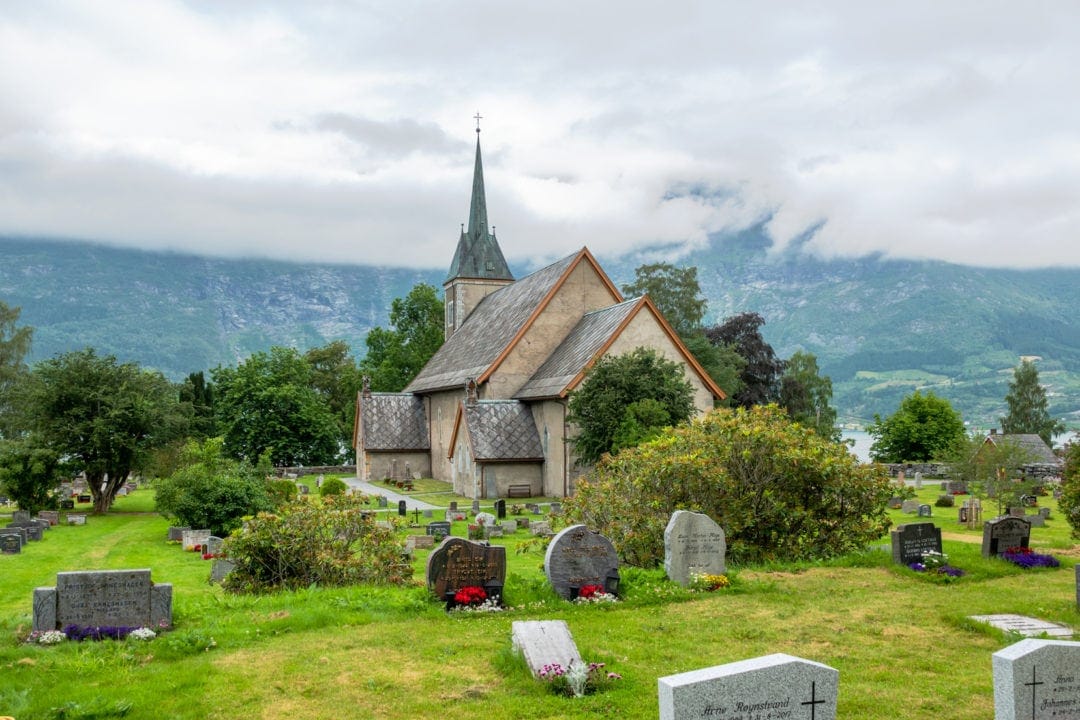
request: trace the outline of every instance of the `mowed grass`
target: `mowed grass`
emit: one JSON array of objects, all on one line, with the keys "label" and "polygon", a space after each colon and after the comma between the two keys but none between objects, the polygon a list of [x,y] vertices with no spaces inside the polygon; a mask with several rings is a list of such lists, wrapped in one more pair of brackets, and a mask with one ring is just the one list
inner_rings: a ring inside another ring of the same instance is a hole
[{"label": "mowed grass", "polygon": [[[144,513],[150,491],[141,490],[118,503],[118,512],[90,517],[85,527],[56,527],[18,556],[0,556],[0,712],[20,719],[61,717],[210,718],[656,718],[658,677],[780,651],[824,663],[840,669],[839,717],[878,719],[902,717],[980,720],[993,716],[991,654],[1016,640],[966,619],[972,614],[1017,613],[1080,627],[1073,570],[1080,548],[1067,542],[1068,529],[1060,519],[1033,531],[1033,546],[1050,548],[1064,563],[1060,570],[1022,571],[1003,562],[980,558],[977,532],[961,529],[954,509],[935,508],[934,521],[946,531],[945,550],[970,575],[946,586],[890,563],[888,553],[877,549],[827,563],[732,568],[733,587],[713,594],[693,595],[665,581],[662,571],[623,569],[624,601],[614,605],[575,606],[554,598],[542,580],[540,551],[514,552],[530,536],[522,531],[500,542],[508,547],[507,602],[518,609],[492,615],[448,615],[422,585],[425,551],[415,556],[416,580],[409,588],[315,588],[255,597],[230,595],[207,583],[210,563],[165,541],[167,520]],[[150,567],[155,581],[174,584],[174,630],[146,644],[133,641],[35,646],[20,642],[30,627],[32,588],[53,583],[59,570]],[[525,672],[509,651],[513,620],[565,619],[585,659],[604,662],[624,677],[607,692],[579,699],[554,696]],[[938,491],[928,488],[919,496],[932,502]],[[464,535],[464,523],[455,523],[454,534]],[[899,523],[919,520],[896,513]]]}]

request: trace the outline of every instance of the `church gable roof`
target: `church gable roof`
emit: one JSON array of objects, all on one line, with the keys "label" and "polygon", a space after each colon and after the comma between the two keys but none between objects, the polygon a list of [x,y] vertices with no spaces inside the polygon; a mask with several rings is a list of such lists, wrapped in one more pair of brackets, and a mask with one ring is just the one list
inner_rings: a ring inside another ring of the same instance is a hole
[{"label": "church gable roof", "polygon": [[362,447],[368,451],[425,451],[430,449],[428,426],[423,399],[410,393],[372,393],[368,395],[361,393],[358,399],[360,419],[359,430],[362,434]]},{"label": "church gable roof", "polygon": [[406,392],[428,392],[460,387],[471,377],[482,383],[506,356],[562,285],[566,278],[580,262],[590,262],[616,299],[621,297],[586,248],[486,296],[469,316],[465,323],[449,338],[407,388]]},{"label": "church gable roof", "polygon": [[474,461],[482,462],[502,461],[506,462],[543,461],[543,453],[538,432],[531,413],[526,405],[514,400],[487,400],[472,402],[463,402],[460,408],[455,435],[451,448],[456,447],[456,434],[462,426],[466,430]]},{"label": "church gable roof", "polygon": [[986,437],[985,441],[995,445],[999,445],[1010,442],[1019,447],[1029,455],[1028,463],[1043,464],[1061,464],[1061,459],[1057,457],[1040,436],[1036,434],[1014,434],[992,433]]}]

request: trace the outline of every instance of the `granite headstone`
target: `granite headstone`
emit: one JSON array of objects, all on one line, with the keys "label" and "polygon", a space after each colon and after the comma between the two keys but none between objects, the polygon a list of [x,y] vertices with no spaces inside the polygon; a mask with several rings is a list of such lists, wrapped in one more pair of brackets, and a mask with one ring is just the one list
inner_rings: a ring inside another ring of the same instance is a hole
[{"label": "granite headstone", "polygon": [[688,585],[693,574],[722,574],[726,572],[726,543],[724,530],[708,515],[677,509],[672,515],[664,533],[665,555],[664,567],[668,578],[682,586]]},{"label": "granite headstone", "polygon": [[931,552],[942,553],[942,547],[941,530],[931,522],[901,524],[890,533],[892,553],[892,558],[895,563],[906,565],[922,561],[925,554]]},{"label": "granite headstone", "polygon": [[1080,642],[1028,638],[1020,641],[993,654],[992,658],[994,693],[995,720],[1026,720],[1031,719],[1080,720]]},{"label": "granite headstone", "polygon": [[618,556],[611,541],[599,533],[588,529],[584,524],[571,525],[555,535],[548,546],[544,562],[545,574],[556,593],[565,599],[573,599],[578,589],[585,585],[601,585],[608,593],[617,594],[619,581]]},{"label": "granite headstone", "polygon": [[1031,523],[1023,518],[1008,516],[1003,516],[984,522],[981,555],[987,558],[998,556],[1006,550],[1013,547],[1029,547]]},{"label": "granite headstone", "polygon": [[74,624],[81,627],[106,626],[154,627],[163,622],[172,625],[172,584],[153,584],[150,569],[132,570],[79,571],[58,573],[56,587],[41,587],[34,590],[33,630],[52,630]]},{"label": "granite headstone", "polygon": [[506,548],[501,546],[491,546],[454,537],[447,537],[429,555],[426,567],[427,588],[438,598],[443,600],[447,594],[468,586],[484,587],[490,597],[493,593],[501,596],[506,574]]},{"label": "granite headstone", "polygon": [[513,621],[512,626],[512,645],[515,651],[521,654],[533,675],[537,677],[545,665],[557,664],[564,668],[569,668],[571,663],[581,663],[582,659],[565,621],[559,620],[549,621]]}]

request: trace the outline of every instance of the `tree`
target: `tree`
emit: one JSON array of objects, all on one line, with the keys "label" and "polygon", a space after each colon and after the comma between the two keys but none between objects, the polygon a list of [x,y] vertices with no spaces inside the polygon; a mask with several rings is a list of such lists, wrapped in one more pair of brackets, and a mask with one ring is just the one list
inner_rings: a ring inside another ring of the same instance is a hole
[{"label": "tree", "polygon": [[24,360],[30,349],[32,334],[32,327],[15,327],[22,309],[15,307],[10,307],[0,300],[0,438],[12,433],[10,425],[13,420],[12,416],[11,395],[17,382],[27,371]]},{"label": "tree", "polygon": [[1014,372],[1014,378],[1009,384],[1009,389],[1005,399],[1008,406],[1008,414],[1000,420],[1004,434],[1038,434],[1047,445],[1052,447],[1054,435],[1064,432],[1065,426],[1061,420],[1055,420],[1050,417],[1045,389],[1039,384],[1037,368],[1033,362],[1024,359]]},{"label": "tree", "polygon": [[743,386],[741,376],[747,362],[741,357],[732,345],[714,345],[705,337],[704,332],[700,331],[683,340],[686,346],[713,380],[726,393],[727,398],[717,404],[730,405]]},{"label": "tree", "polygon": [[798,351],[786,361],[780,387],[780,405],[785,408],[792,420],[813,428],[820,436],[839,442],[841,434],[836,425],[837,411],[829,405],[832,398],[832,383],[830,377],[820,375],[815,355]]},{"label": "tree", "polygon": [[40,510],[54,508],[58,499],[54,494],[60,480],[60,462],[55,452],[46,448],[35,447],[23,439],[18,440],[0,440],[0,491],[17,503],[20,509],[34,513]]},{"label": "tree", "polygon": [[85,472],[96,512],[105,512],[111,505],[119,488],[147,457],[150,451],[163,445],[186,430],[185,419],[180,412],[174,389],[160,373],[143,370],[134,363],[119,364],[114,356],[98,356],[92,348],[71,352],[38,363],[31,373],[21,402],[25,403],[24,429],[32,446],[51,451],[74,467]]},{"label": "tree", "polygon": [[1074,440],[1065,447],[1065,463],[1062,478],[1062,495],[1058,502],[1059,510],[1063,513],[1072,529],[1072,537],[1080,541],[1080,444]]},{"label": "tree", "polygon": [[213,436],[215,432],[214,417],[214,399],[213,384],[207,382],[202,371],[197,371],[189,374],[180,386],[179,391],[179,401],[191,408],[191,422],[189,433],[191,437],[202,439]]},{"label": "tree", "polygon": [[647,294],[678,335],[684,340],[699,331],[708,304],[701,292],[697,277],[697,267],[680,268],[668,263],[640,265],[635,271],[635,281],[622,287],[623,293],[628,297],[636,297]]},{"label": "tree", "polygon": [[156,507],[161,514],[185,526],[210,529],[213,535],[225,538],[241,525],[243,517],[272,509],[266,477],[269,466],[268,460],[259,467],[245,461],[226,458],[223,454],[223,444],[221,438],[212,438],[201,442],[191,441],[184,447],[181,460],[182,467],[169,477],[159,480],[155,488]]},{"label": "tree", "polygon": [[580,522],[612,539],[623,562],[648,568],[664,560],[664,530],[673,511],[681,509],[706,513],[725,528],[729,557],[736,562],[819,559],[840,555],[866,546],[880,537],[890,525],[885,505],[892,492],[886,471],[878,465],[860,465],[843,444],[828,441],[808,428],[792,422],[781,408],[774,405],[715,410],[689,423],[663,431],[656,440],[604,458],[577,483],[575,494],[563,506],[572,522]]},{"label": "tree", "polygon": [[303,357],[311,367],[311,378],[312,386],[323,402],[330,410],[337,427],[339,443],[347,448],[351,443],[356,406],[357,395],[361,387],[361,375],[345,341],[336,340],[324,346],[308,350]]},{"label": "tree", "polygon": [[444,342],[443,304],[433,286],[421,283],[413,287],[405,298],[396,298],[392,303],[390,315],[391,329],[373,328],[366,338],[366,354],[360,365],[361,373],[370,377],[372,390],[396,393],[405,388]]},{"label": "tree", "polygon": [[870,450],[873,461],[889,463],[912,462],[924,462],[940,458],[949,452],[957,442],[963,439],[965,430],[962,419],[947,400],[930,393],[924,395],[917,391],[902,400],[900,406],[894,414],[883,420],[878,414],[866,431],[875,438]]},{"label": "tree", "polygon": [[[579,463],[593,464],[605,453],[617,451],[616,435],[623,443],[632,442],[634,437],[647,437],[652,429],[676,424],[690,418],[694,411],[692,387],[686,379],[681,365],[663,358],[652,349],[638,348],[629,353],[617,356],[604,356],[588,371],[581,385],[570,394],[567,420],[577,425],[580,431],[573,441]],[[656,401],[652,403],[641,403],[647,400]]]},{"label": "tree", "polygon": [[255,353],[235,368],[218,367],[211,372],[216,387],[215,410],[218,428],[224,438],[224,450],[227,455],[253,463],[267,451],[273,464],[290,466],[331,464],[337,461],[346,449],[340,442],[337,424],[331,411],[313,387],[311,367],[295,349],[274,346],[268,353]]},{"label": "tree", "polygon": [[747,407],[776,401],[779,396],[780,377],[784,369],[784,362],[777,357],[773,349],[763,338],[759,329],[766,322],[758,313],[745,312],[728,318],[721,324],[705,329],[705,335],[712,344],[719,346],[730,346],[744,359],[745,365],[741,372],[742,387],[732,397],[732,401],[736,406]]}]

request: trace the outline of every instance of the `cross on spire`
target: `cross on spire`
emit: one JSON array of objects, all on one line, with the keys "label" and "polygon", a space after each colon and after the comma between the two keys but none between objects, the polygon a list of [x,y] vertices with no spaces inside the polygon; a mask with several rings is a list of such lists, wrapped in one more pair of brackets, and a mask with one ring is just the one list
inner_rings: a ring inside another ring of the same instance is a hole
[{"label": "cross on spire", "polygon": [[474,118],[477,122],[476,131],[479,135],[481,129],[480,126],[480,121],[483,117],[478,110]]}]

